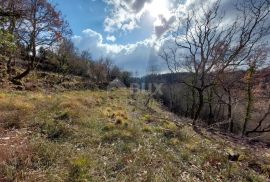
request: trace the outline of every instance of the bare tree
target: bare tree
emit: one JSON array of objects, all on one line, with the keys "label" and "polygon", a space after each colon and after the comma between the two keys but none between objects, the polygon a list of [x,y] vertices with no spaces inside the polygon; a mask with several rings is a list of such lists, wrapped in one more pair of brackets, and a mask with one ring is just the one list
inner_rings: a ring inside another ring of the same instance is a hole
[{"label": "bare tree", "polygon": [[258,122],[257,126],[253,129],[244,133],[246,134],[244,135],[248,136],[253,133],[257,133],[261,134],[263,133],[270,132],[270,123],[266,123],[267,118],[270,116],[270,104],[269,102],[266,110],[262,117]]},{"label": "bare tree", "polygon": [[233,109],[239,101],[239,95],[237,91],[241,88],[242,83],[240,78],[243,77],[243,73],[235,68],[231,70],[228,70],[222,74],[219,74],[217,78],[217,85],[214,90],[216,96],[220,105],[220,107],[224,106],[227,107],[227,116],[226,118],[228,126],[228,132],[233,132],[234,130],[233,111]]},{"label": "bare tree", "polygon": [[237,15],[235,19],[229,23],[225,24],[225,16],[221,11],[221,1],[219,0],[213,3],[209,1],[203,2],[189,11],[187,17],[183,19],[175,35],[175,47],[164,48],[162,56],[167,63],[168,67],[171,71],[178,72],[188,71],[192,76],[192,82],[188,82],[185,80],[181,80],[182,83],[195,90],[198,97],[198,106],[196,109],[194,116],[194,120],[198,119],[204,106],[206,91],[211,87],[217,84],[217,76],[225,72],[233,67],[241,65],[248,57],[254,49],[256,49],[264,40],[263,38],[269,35],[270,22],[269,19],[270,11],[269,9],[270,1],[256,1],[250,0],[244,1],[236,7],[236,11]]},{"label": "bare tree", "polygon": [[[265,66],[267,61],[268,54],[269,48],[268,49],[267,45],[262,45],[262,47],[253,51],[252,52],[247,59],[247,65],[248,67],[245,79],[246,83],[247,107],[246,105],[246,108],[244,122],[242,132],[243,137],[245,135],[246,135],[247,126],[251,119],[252,112],[254,104],[254,87],[256,83],[255,82],[255,75],[257,72],[257,70]],[[258,122],[260,123],[264,122],[262,121]],[[267,117],[268,113],[266,116]]]},{"label": "bare tree", "polygon": [[13,78],[13,80],[19,80],[28,75],[30,71],[34,69],[35,67],[37,53],[36,51],[39,46],[48,47],[53,46],[57,42],[65,35],[70,33],[70,30],[68,28],[68,24],[63,19],[60,12],[56,10],[54,6],[46,0],[24,0],[25,5],[27,9],[27,13],[22,22],[21,23],[18,33],[20,40],[21,44],[23,44],[27,49],[28,54],[29,52],[28,59],[28,65],[26,70]]},{"label": "bare tree", "polygon": [[[171,73],[170,79],[172,83],[169,83],[170,93],[170,97],[171,101],[170,102],[172,108],[173,99],[175,98],[173,93],[175,89],[173,85],[174,83],[172,82],[180,83],[178,82],[183,83],[183,77],[181,80],[173,79],[174,78],[175,78],[177,73],[181,73],[183,71],[187,71],[182,69],[183,64],[182,66],[181,60],[182,61],[181,55],[178,54],[178,48],[174,46],[169,46],[171,47],[166,47],[160,50],[160,57],[166,62],[167,66]],[[197,77],[196,73],[194,73],[190,76],[187,77],[189,78],[184,78],[185,82],[184,81],[186,89],[187,87],[188,92],[185,96],[187,104],[188,103],[190,102],[189,100],[191,99],[191,105],[192,106],[187,105],[187,110],[186,113],[190,113],[188,115],[192,118],[194,118],[196,108],[197,98],[196,91],[194,87],[191,87],[191,85],[195,85],[196,77]],[[191,65],[186,65],[187,67]],[[187,59],[189,58],[184,58]]]}]

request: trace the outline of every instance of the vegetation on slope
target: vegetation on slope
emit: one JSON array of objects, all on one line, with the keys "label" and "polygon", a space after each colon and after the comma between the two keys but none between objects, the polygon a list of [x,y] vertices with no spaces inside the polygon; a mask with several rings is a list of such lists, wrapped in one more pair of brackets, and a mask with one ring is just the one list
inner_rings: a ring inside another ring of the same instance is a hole
[{"label": "vegetation on slope", "polygon": [[[265,149],[250,149],[244,145],[234,144],[215,136],[205,138],[193,131],[192,127],[186,124],[170,113],[163,110],[159,103],[153,101],[147,109],[141,101],[145,99],[143,93],[135,96],[126,90],[116,90],[108,93],[104,91],[71,91],[59,93],[31,92],[15,92],[9,93],[2,91],[0,95],[0,121],[1,125],[0,150],[0,181],[141,181],[268,181],[270,174],[270,152]],[[228,160],[228,154],[233,152],[240,154],[238,161],[232,161]]]}]

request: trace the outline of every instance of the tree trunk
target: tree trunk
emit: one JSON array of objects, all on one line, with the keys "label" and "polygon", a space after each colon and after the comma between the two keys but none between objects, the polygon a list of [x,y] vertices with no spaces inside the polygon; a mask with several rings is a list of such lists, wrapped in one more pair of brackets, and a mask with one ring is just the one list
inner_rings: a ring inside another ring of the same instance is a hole
[{"label": "tree trunk", "polygon": [[229,125],[228,129],[231,134],[233,131],[234,124],[232,118],[232,102],[231,93],[229,89],[228,91],[228,103],[227,108],[228,106],[227,110],[228,109],[227,117],[229,124]]},{"label": "tree trunk", "polygon": [[11,71],[11,64],[12,58],[11,55],[8,59],[6,67],[7,69],[7,73],[10,77]]},{"label": "tree trunk", "polygon": [[185,117],[188,117],[189,113],[189,108],[190,110],[189,106],[189,102],[188,95],[186,101],[186,106]]},{"label": "tree trunk", "polygon": [[213,121],[213,114],[212,103],[211,102],[208,104],[209,108],[208,121],[208,125],[211,125]]},{"label": "tree trunk", "polygon": [[204,104],[204,98],[203,91],[201,90],[197,91],[199,92],[199,103],[198,108],[195,114],[194,121],[196,121],[199,117],[203,108]]},{"label": "tree trunk", "polygon": [[192,104],[191,108],[190,117],[193,119],[195,119],[195,114],[196,100],[196,95],[195,90],[196,89],[192,88]]},{"label": "tree trunk", "polygon": [[209,112],[208,117],[208,125],[212,124],[214,116],[213,111],[213,91],[211,87],[209,96],[208,101]]},{"label": "tree trunk", "polygon": [[20,80],[25,77],[29,74],[31,70],[33,70],[34,67],[35,57],[34,58],[35,53],[33,53],[33,57],[30,57],[31,61],[29,62],[26,70],[20,74],[12,78],[12,81],[15,81]]},{"label": "tree trunk", "polygon": [[31,60],[28,64],[28,66],[26,70],[22,73],[13,78],[12,80],[20,80],[25,77],[29,74],[32,69],[33,71],[34,65],[35,60],[36,62],[36,24],[35,13],[34,15],[33,32],[32,31],[31,37],[31,41],[30,48],[32,52],[32,56],[30,56],[30,60]]},{"label": "tree trunk", "polygon": [[28,67],[25,71],[18,75],[13,78],[12,77],[12,81],[15,81],[20,80],[25,77],[30,73],[31,69],[29,66]]},{"label": "tree trunk", "polygon": [[[169,103],[169,107],[170,111],[172,111],[173,105],[173,90],[171,85],[169,86],[170,90],[169,92],[170,96]],[[171,83],[170,82],[170,84],[171,84]]]},{"label": "tree trunk", "polygon": [[254,67],[250,67],[249,71],[248,69],[247,87],[247,104],[245,117],[243,126],[242,131],[242,136],[245,136],[246,135],[246,131],[249,120],[250,122],[251,117],[251,113],[253,102],[253,95],[252,91],[253,83],[253,76],[255,72],[255,68]]}]

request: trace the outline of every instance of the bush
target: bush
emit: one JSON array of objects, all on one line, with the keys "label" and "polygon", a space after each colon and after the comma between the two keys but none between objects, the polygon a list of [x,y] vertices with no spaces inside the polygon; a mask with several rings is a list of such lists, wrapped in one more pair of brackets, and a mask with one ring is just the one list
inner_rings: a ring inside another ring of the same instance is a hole
[{"label": "bush", "polygon": [[70,162],[69,170],[69,174],[68,181],[71,182],[91,181],[91,177],[88,173],[88,168],[89,170],[90,164],[89,159],[85,156],[81,156],[77,158]]},{"label": "bush", "polygon": [[68,124],[53,120],[54,121],[48,121],[42,124],[41,129],[41,133],[45,134],[46,135],[48,139],[53,140],[58,140],[70,137],[71,135],[72,137],[72,131]]},{"label": "bush", "polygon": [[8,129],[17,129],[21,128],[22,124],[22,121],[21,121],[23,114],[21,112],[17,111],[10,111],[5,113],[4,113],[0,115],[1,116],[0,119],[0,123],[2,124],[3,128]]}]

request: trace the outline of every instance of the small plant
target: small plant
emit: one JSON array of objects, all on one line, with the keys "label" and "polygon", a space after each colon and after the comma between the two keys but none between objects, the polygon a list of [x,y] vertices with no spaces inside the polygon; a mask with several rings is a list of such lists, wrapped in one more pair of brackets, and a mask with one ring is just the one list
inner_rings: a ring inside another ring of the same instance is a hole
[{"label": "small plant", "polygon": [[122,125],[123,123],[123,119],[121,117],[117,117],[115,120],[115,124],[118,125]]},{"label": "small plant", "polygon": [[92,181],[91,176],[87,173],[89,173],[88,168],[89,170],[90,164],[89,159],[85,156],[81,156],[77,158],[70,162],[69,170],[69,174],[68,181],[73,182],[90,181]]},{"label": "small plant", "polygon": [[179,140],[177,138],[173,138],[171,139],[170,139],[169,143],[174,146],[179,144]]},{"label": "small plant", "polygon": [[152,123],[154,121],[150,115],[146,114],[145,116],[144,114],[143,120],[147,123]]},{"label": "small plant", "polygon": [[107,125],[103,127],[102,130],[103,131],[107,132],[112,130],[115,129],[115,124],[111,123],[107,123],[109,124],[105,124]]},{"label": "small plant", "polygon": [[108,107],[101,111],[102,113],[105,117],[111,117],[112,109],[109,107]]},{"label": "small plant", "polygon": [[21,128],[22,124],[21,118],[22,120],[23,114],[21,112],[17,111],[9,111],[11,112],[5,113],[2,115],[1,114],[0,123],[1,123],[3,124],[3,128],[8,129],[17,129]]},{"label": "small plant", "polygon": [[181,159],[186,162],[189,161],[191,156],[189,151],[185,149],[181,151]]},{"label": "small plant", "polygon": [[153,130],[150,126],[146,125],[145,125],[142,130],[143,132],[152,133],[153,131],[151,130]]},{"label": "small plant", "polygon": [[126,120],[123,118],[118,116],[115,120],[115,125],[118,126],[126,128],[128,127],[128,123],[127,120]]},{"label": "small plant", "polygon": [[66,111],[62,112],[57,113],[57,114],[54,118],[54,119],[62,121],[70,121],[71,118],[70,117],[69,113]]},{"label": "small plant", "polygon": [[179,129],[178,128],[175,123],[169,121],[165,121],[164,123],[164,127],[167,129],[175,131]]},{"label": "small plant", "polygon": [[175,134],[177,138],[181,141],[185,141],[186,142],[190,140],[191,139],[189,134],[187,134],[185,130],[180,130],[180,129],[176,131],[176,134]]},{"label": "small plant", "polygon": [[131,132],[124,130],[114,130],[112,131],[107,133],[102,137],[102,141],[105,143],[109,143],[110,144],[118,140],[121,140],[127,142],[131,142],[135,141],[135,139]]},{"label": "small plant", "polygon": [[42,124],[41,128],[41,132],[46,135],[48,139],[55,140],[57,140],[70,137],[72,134],[72,130],[67,126],[69,125],[58,121],[52,120],[50,122],[50,120]]}]

